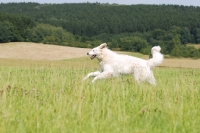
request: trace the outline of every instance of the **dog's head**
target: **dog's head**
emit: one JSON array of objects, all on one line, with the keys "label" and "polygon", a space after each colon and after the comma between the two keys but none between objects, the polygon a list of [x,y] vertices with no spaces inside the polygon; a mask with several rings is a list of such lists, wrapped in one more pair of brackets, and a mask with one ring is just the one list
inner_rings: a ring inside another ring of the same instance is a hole
[{"label": "dog's head", "polygon": [[105,47],[106,49],[107,44],[105,43],[104,43],[99,46],[94,48],[89,52],[86,54],[89,55],[91,59],[94,59],[95,57],[100,58],[101,54],[102,56],[102,51]]}]

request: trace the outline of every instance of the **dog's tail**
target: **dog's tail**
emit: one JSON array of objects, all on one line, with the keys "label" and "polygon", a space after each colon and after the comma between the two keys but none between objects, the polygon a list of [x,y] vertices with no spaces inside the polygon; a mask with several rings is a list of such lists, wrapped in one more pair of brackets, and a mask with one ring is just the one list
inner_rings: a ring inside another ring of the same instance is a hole
[{"label": "dog's tail", "polygon": [[159,65],[163,62],[163,58],[164,58],[163,54],[161,54],[160,50],[161,52],[161,47],[159,46],[155,46],[151,49],[151,53],[153,57],[152,58],[148,60],[148,64],[150,68],[152,68]]}]

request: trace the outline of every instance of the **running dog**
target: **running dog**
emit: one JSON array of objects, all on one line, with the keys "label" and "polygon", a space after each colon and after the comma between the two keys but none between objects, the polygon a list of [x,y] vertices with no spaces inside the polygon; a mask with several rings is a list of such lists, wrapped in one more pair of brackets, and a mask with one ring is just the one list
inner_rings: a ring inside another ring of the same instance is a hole
[{"label": "running dog", "polygon": [[159,65],[163,62],[163,54],[160,53],[162,47],[158,46],[154,46],[151,50],[152,56],[154,57],[150,58],[152,59],[146,60],[128,55],[118,54],[108,49],[106,43],[104,43],[99,46],[94,48],[89,52],[86,54],[89,55],[91,59],[98,58],[100,66],[101,69],[98,71],[92,72],[87,75],[83,80],[85,80],[89,78],[90,77],[95,77],[92,81],[92,83],[99,79],[107,78],[113,76],[117,77],[121,74],[132,74],[137,82],[139,83],[142,81],[146,81],[153,85],[156,85],[156,81],[153,74],[152,68]]}]

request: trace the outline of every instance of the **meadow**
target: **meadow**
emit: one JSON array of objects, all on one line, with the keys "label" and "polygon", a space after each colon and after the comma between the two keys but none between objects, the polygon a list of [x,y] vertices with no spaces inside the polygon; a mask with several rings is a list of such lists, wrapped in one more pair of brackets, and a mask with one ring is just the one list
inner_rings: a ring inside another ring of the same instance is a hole
[{"label": "meadow", "polygon": [[83,82],[82,79],[87,73],[98,69],[97,60],[91,60],[86,57],[84,58],[71,59],[56,61],[36,61],[26,60],[0,59],[0,132],[3,133],[172,133],[196,133],[200,131],[200,72],[198,68],[186,68],[158,67],[154,68],[154,73],[157,80],[157,85],[153,86],[147,83],[137,84],[131,75],[126,75],[116,78],[102,79],[93,84],[90,83],[91,79]]}]

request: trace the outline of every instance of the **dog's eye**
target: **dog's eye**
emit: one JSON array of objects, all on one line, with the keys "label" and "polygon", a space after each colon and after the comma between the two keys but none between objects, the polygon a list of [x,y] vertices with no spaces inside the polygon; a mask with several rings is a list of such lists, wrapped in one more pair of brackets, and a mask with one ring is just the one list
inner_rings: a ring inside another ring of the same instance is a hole
[{"label": "dog's eye", "polygon": [[93,52],[95,51],[94,49]]}]

